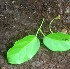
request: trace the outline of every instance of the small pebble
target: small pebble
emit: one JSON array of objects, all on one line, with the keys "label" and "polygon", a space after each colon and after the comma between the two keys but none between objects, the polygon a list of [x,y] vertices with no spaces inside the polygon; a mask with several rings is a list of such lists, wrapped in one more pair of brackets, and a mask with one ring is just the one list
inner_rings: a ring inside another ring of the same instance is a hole
[{"label": "small pebble", "polygon": [[62,29],[62,32],[66,34],[67,33],[67,29]]}]

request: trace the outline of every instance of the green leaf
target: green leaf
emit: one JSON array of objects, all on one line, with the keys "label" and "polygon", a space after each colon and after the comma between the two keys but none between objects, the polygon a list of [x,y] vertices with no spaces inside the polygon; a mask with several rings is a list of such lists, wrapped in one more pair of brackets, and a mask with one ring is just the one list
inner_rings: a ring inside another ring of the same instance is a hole
[{"label": "green leaf", "polygon": [[20,64],[27,61],[33,57],[37,52],[40,46],[40,42],[38,38],[34,35],[30,35],[25,37],[24,38],[19,40],[15,42],[14,46],[8,50],[7,55],[8,63],[15,64]]},{"label": "green leaf", "polygon": [[44,36],[43,41],[43,42],[47,48],[48,48],[53,51],[66,51],[70,49],[70,35],[59,32],[57,33],[52,33],[46,36]]}]

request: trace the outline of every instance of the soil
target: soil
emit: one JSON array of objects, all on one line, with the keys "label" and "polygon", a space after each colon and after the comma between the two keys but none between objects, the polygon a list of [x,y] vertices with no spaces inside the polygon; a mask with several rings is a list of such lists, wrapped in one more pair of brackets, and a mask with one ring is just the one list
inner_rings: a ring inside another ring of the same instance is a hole
[{"label": "soil", "polygon": [[30,60],[29,61],[19,65],[14,65],[8,64],[6,57],[7,50],[8,50],[15,41],[26,36],[27,35],[32,34],[36,34],[36,32],[40,25],[43,17],[45,18],[45,22],[42,28],[42,30],[43,30],[45,34],[49,34],[50,33],[49,28],[50,27],[48,27],[51,20],[55,17],[59,15],[61,16],[61,19],[59,20],[55,20],[53,23],[51,29],[52,27],[53,32],[64,32],[68,34],[70,34],[70,0],[0,0],[0,69],[70,69],[70,51],[62,52],[54,52],[47,49],[42,42],[42,39],[43,37],[40,32],[38,36],[39,36],[41,42],[41,46],[39,50],[35,56]]}]

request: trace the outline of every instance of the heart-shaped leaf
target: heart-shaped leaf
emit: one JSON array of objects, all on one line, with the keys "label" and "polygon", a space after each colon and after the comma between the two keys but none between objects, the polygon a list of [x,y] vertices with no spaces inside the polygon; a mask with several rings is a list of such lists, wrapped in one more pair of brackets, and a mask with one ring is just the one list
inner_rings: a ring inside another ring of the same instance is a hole
[{"label": "heart-shaped leaf", "polygon": [[33,57],[37,52],[40,46],[40,42],[38,38],[34,35],[30,35],[25,37],[24,38],[19,40],[15,42],[14,46],[8,50],[7,55],[8,63],[15,64],[20,64],[26,61],[27,61]]},{"label": "heart-shaped leaf", "polygon": [[43,42],[47,48],[48,47],[50,50],[55,51],[66,51],[70,49],[70,35],[62,33],[63,32],[59,32],[57,33],[52,33],[46,36],[44,36],[43,41]]}]

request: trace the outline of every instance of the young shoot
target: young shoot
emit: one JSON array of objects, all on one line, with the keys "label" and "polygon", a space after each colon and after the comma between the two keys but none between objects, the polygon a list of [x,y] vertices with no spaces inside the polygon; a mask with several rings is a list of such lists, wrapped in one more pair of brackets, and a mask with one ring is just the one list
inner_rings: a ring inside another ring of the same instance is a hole
[{"label": "young shoot", "polygon": [[41,29],[41,28],[45,21],[43,17],[42,22],[40,26],[37,31],[36,36],[38,35],[39,31],[41,32],[43,36],[45,36]]},{"label": "young shoot", "polygon": [[50,32],[53,33],[52,28],[51,30],[51,26],[54,20],[60,19],[60,15],[58,15],[58,16],[52,19],[49,25]]}]

